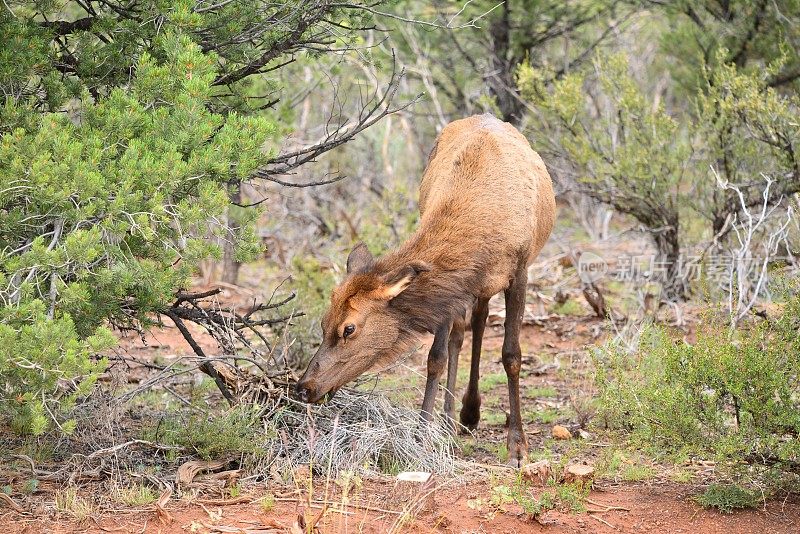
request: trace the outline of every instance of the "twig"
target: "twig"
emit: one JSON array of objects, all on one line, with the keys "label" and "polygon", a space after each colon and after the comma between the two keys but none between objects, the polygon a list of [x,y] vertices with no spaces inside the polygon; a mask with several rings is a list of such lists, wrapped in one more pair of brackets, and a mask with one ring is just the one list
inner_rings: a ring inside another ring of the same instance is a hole
[{"label": "twig", "polygon": [[144,440],[134,439],[111,447],[100,449],[88,455],[85,459],[89,460],[106,455],[111,454],[131,445],[138,444],[144,445],[161,450],[179,450],[184,447],[178,446],[171,446],[163,445]]},{"label": "twig", "polygon": [[599,503],[587,498],[586,502],[593,505],[604,508],[603,512],[612,511],[610,510],[630,511],[630,509],[628,508],[612,505],[607,505]]},{"label": "twig", "polygon": [[25,510],[19,505],[8,495],[0,491],[0,501],[5,502],[9,506],[15,511],[19,513],[25,513]]},{"label": "twig", "polygon": [[[336,502],[317,500],[313,500],[309,501],[301,501],[304,503],[314,504],[320,506],[334,506],[341,505],[353,508],[383,513],[394,514],[399,515],[403,513],[402,511],[389,510],[371,506],[351,503]],[[276,501],[281,502],[300,502],[300,500],[296,498],[275,498]]]},{"label": "twig", "polygon": [[589,517],[593,518],[613,529],[616,530],[616,527],[604,519],[596,515],[592,515],[590,512]]}]

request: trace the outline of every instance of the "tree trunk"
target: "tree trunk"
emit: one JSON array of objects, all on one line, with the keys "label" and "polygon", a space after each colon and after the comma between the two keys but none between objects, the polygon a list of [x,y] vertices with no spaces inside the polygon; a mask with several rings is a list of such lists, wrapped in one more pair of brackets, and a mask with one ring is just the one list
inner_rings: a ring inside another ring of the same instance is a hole
[{"label": "tree trunk", "polygon": [[[230,230],[228,237],[223,244],[223,250],[224,254],[223,261],[222,282],[230,284],[237,284],[241,263],[235,259],[235,245],[233,237],[234,233],[239,230],[240,226],[236,219],[231,215],[231,211],[237,207],[229,206],[227,212],[227,224]],[[233,183],[229,185],[229,197],[232,203],[241,204],[241,191],[240,184]]]},{"label": "tree trunk", "polygon": [[491,93],[495,98],[498,107],[503,120],[519,126],[524,114],[524,107],[516,91],[516,84],[514,78],[514,72],[518,64],[512,57],[511,48],[511,31],[509,2],[504,2],[500,16],[494,19],[490,27],[492,53],[490,58],[491,66],[491,72],[486,79]]},{"label": "tree trunk", "polygon": [[687,281],[681,263],[681,253],[678,235],[677,223],[670,228],[651,236],[657,249],[657,254],[654,267],[653,280],[662,283],[662,293],[661,300],[669,302],[681,302],[686,300],[689,294]]}]

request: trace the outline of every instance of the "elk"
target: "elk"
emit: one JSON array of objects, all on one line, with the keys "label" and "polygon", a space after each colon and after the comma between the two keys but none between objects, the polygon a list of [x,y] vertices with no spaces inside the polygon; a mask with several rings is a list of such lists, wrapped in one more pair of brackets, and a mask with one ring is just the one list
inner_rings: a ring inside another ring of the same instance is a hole
[{"label": "elk", "polygon": [[526,138],[513,127],[488,114],[458,120],[446,125],[436,141],[421,182],[419,202],[420,220],[417,230],[401,247],[375,259],[362,242],[347,256],[346,277],[332,292],[330,306],[322,320],[323,340],[296,387],[299,398],[306,402],[318,402],[370,368],[397,360],[424,333],[435,334],[427,359],[427,379],[422,408],[422,418],[430,422],[440,378],[448,363],[444,410],[449,421],[454,422],[454,391],[458,359],[464,337],[467,312],[471,310],[472,354],[468,387],[462,399],[460,421],[467,429],[475,429],[480,419],[479,362],[490,297],[504,291],[506,311],[502,359],[508,382],[510,415],[507,440],[510,464],[520,467],[528,454],[521,416],[519,382],[521,355],[519,337],[525,303],[528,265],[536,258],[553,229],[556,208],[551,179],[540,156],[532,150]]}]

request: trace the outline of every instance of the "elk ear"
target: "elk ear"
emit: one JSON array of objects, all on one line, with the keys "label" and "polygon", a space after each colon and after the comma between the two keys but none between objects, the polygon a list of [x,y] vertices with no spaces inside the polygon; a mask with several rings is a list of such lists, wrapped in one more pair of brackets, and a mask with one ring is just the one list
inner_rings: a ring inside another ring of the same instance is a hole
[{"label": "elk ear", "polygon": [[374,258],[365,244],[361,242],[351,251],[347,259],[346,268],[347,274],[359,274],[367,271],[374,265]]},{"label": "elk ear", "polygon": [[390,300],[396,297],[406,289],[420,273],[430,271],[432,266],[422,261],[414,261],[406,265],[394,270],[384,276],[382,287],[378,290],[380,299]]}]

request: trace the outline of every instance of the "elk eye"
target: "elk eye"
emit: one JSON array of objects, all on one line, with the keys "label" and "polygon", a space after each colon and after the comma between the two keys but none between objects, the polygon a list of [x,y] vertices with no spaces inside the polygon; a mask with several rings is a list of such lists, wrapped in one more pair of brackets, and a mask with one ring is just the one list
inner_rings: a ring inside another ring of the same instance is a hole
[{"label": "elk eye", "polygon": [[343,338],[346,339],[355,332],[356,326],[353,324],[349,324],[345,326],[343,333]]}]

